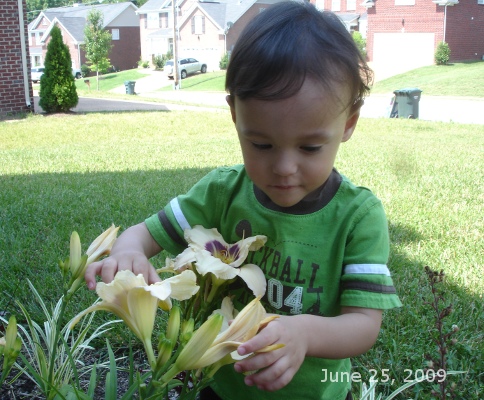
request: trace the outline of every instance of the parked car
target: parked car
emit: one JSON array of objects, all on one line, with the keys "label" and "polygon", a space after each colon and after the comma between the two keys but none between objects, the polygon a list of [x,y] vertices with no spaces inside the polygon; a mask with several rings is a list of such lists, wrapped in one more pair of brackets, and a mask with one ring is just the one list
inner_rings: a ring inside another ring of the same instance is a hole
[{"label": "parked car", "polygon": [[33,67],[35,68],[31,68],[31,78],[33,83],[35,83],[39,82],[45,68],[43,67]]},{"label": "parked car", "polygon": [[[31,78],[33,83],[35,83],[40,82],[41,76],[42,76],[45,69],[45,67],[33,67],[35,68],[31,68]],[[76,69],[72,68],[72,73],[75,79],[79,79],[83,76],[80,69]]]},{"label": "parked car", "polygon": [[[207,69],[207,65],[193,58],[183,58],[178,60],[179,68],[179,75],[181,79],[186,79],[187,75],[192,74],[197,72],[206,73]],[[168,60],[165,64],[164,69],[165,73],[170,79],[174,79],[174,60]]]}]

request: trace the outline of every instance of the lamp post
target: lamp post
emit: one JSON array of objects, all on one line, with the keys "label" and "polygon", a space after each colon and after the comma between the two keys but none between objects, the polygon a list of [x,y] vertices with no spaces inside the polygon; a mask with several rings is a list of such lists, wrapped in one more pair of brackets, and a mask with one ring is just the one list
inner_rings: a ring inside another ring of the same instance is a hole
[{"label": "lamp post", "polygon": [[177,34],[177,17],[176,12],[177,14],[176,0],[172,0],[173,23],[173,61],[174,65],[173,67],[174,89],[176,90],[180,89],[179,84],[179,80],[178,57]]},{"label": "lamp post", "polygon": [[454,5],[459,3],[458,0],[433,0],[434,3],[441,6],[444,6],[444,16],[443,35],[443,41],[445,44],[446,40],[446,27],[447,11],[447,7],[450,6],[454,6]]}]

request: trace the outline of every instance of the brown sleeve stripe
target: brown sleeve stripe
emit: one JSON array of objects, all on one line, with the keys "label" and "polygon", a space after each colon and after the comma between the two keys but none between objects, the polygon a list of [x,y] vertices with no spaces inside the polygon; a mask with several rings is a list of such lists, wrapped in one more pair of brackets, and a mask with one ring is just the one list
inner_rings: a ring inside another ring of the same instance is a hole
[{"label": "brown sleeve stripe", "polygon": [[170,222],[164,210],[162,210],[158,212],[158,217],[162,225],[166,232],[174,242],[183,246],[187,246],[187,244],[185,240],[179,236],[172,224]]},{"label": "brown sleeve stripe", "polygon": [[391,286],[359,281],[346,281],[342,283],[342,290],[357,290],[377,293],[390,294],[396,294],[396,290],[394,286]]}]

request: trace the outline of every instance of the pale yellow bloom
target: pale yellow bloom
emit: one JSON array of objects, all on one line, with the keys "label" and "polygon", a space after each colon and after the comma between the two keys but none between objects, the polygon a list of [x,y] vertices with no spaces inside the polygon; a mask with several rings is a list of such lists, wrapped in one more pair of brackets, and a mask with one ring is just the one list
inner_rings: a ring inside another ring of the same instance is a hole
[{"label": "pale yellow bloom", "polygon": [[161,282],[158,282],[149,286],[145,286],[144,289],[160,300],[160,307],[168,311],[172,307],[171,298],[179,300],[186,300],[188,299],[198,292],[199,288],[196,284],[196,276],[194,272],[190,270],[186,270],[180,274],[166,279]]},{"label": "pale yellow bloom", "polygon": [[[183,363],[179,364],[184,369],[199,369],[216,363],[234,351],[243,343],[247,341],[256,335],[260,329],[278,316],[267,317],[264,309],[260,302],[260,298],[256,298],[240,311],[227,329],[217,334],[214,330],[222,328],[223,314],[230,317],[230,299],[226,297],[225,311],[220,313],[216,311],[201,328],[195,332],[182,353],[187,349]],[[282,343],[259,350],[265,352],[274,350],[283,347]],[[212,319],[217,315],[219,319]],[[204,328],[203,333],[198,333]],[[232,305],[232,315],[234,314]],[[236,358],[232,358],[233,363]]]},{"label": "pale yellow bloom", "polygon": [[6,341],[5,337],[1,337],[0,340],[0,346],[6,346]]},{"label": "pale yellow bloom", "polygon": [[115,227],[113,223],[113,225],[96,238],[89,247],[85,255],[81,257],[81,243],[78,233],[74,231],[71,235],[70,244],[69,268],[71,272],[71,283],[69,293],[71,296],[79,288],[83,280],[86,269],[89,264],[97,260],[104,255],[109,254],[116,238],[119,227]]},{"label": "pale yellow bloom", "polygon": [[150,286],[149,287],[141,274],[135,276],[132,271],[124,270],[117,273],[114,280],[110,284],[98,283],[96,290],[101,301],[88,308],[76,316],[70,324],[71,329],[82,317],[88,313],[102,310],[111,312],[118,316],[143,343],[151,363],[155,361],[152,353],[151,340],[155,317],[159,302],[166,307],[171,306],[171,297],[181,300],[187,299],[198,290],[196,283],[196,277],[193,271],[185,271],[181,274]]},{"label": "pale yellow bloom", "polygon": [[96,238],[91,244],[86,252],[88,257],[86,265],[88,265],[104,255],[108,255],[116,239],[119,227],[115,227],[113,223],[110,228],[109,228]]},{"label": "pale yellow bloom", "polygon": [[194,228],[185,231],[185,237],[189,247],[183,252],[175,258],[174,263],[170,263],[161,271],[172,270],[176,271],[186,269],[189,264],[194,263],[198,272],[202,275],[212,273],[219,280],[229,280],[238,276],[242,278],[253,292],[255,296],[263,296],[266,289],[266,280],[264,275],[260,268],[254,264],[247,264],[243,265],[248,255],[249,251],[257,251],[266,243],[266,236],[259,235],[243,239],[233,244],[227,244],[216,228],[206,229],[201,226],[195,226]]}]

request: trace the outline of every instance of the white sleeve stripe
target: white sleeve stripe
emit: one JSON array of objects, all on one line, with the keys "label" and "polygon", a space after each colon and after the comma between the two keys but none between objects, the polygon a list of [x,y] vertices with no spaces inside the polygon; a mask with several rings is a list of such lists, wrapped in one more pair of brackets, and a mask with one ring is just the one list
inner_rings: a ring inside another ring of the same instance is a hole
[{"label": "white sleeve stripe", "polygon": [[186,219],[181,209],[178,201],[176,197],[170,201],[170,205],[171,207],[175,217],[179,225],[182,229],[184,231],[187,229],[191,229],[190,225]]},{"label": "white sleeve stripe", "polygon": [[350,264],[345,266],[344,271],[345,274],[380,274],[390,276],[390,272],[387,266],[383,264]]}]

